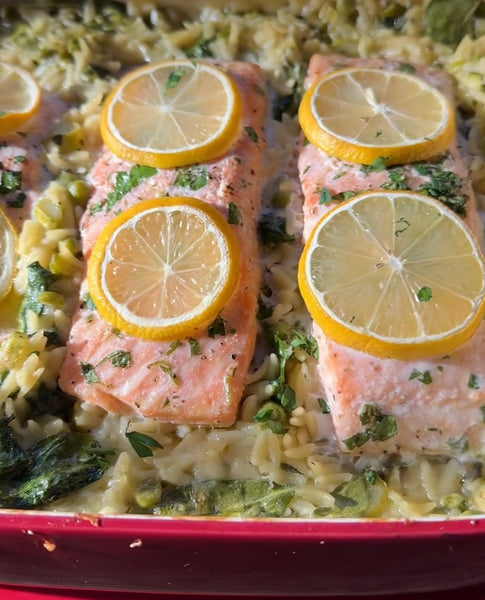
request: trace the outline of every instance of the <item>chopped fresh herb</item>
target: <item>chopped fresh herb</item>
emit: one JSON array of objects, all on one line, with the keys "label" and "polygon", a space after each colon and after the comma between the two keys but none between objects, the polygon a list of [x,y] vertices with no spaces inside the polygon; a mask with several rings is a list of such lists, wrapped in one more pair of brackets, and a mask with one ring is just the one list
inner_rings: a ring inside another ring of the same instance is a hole
[{"label": "chopped fresh herb", "polygon": [[282,434],[288,432],[288,427],[286,424],[288,417],[287,413],[281,404],[271,401],[264,404],[253,417],[254,421],[262,424],[276,434]]},{"label": "chopped fresh herb", "polygon": [[430,301],[433,295],[432,293],[432,289],[430,287],[424,286],[418,291],[417,295],[417,299],[421,302],[426,302]]},{"label": "chopped fresh herb", "polygon": [[27,284],[24,296],[19,313],[19,328],[21,332],[27,332],[28,328],[27,323],[27,313],[30,311],[39,316],[43,314],[46,308],[45,304],[38,299],[43,292],[50,291],[50,287],[58,278],[50,271],[41,266],[39,262],[36,261],[27,266]]},{"label": "chopped fresh herb", "polygon": [[327,188],[322,188],[319,199],[319,204],[327,204],[331,203],[333,199],[330,190]]},{"label": "chopped fresh herb", "polygon": [[122,350],[118,350],[111,353],[104,358],[98,363],[97,367],[106,362],[110,361],[114,367],[123,368],[127,368],[131,366],[131,352]]},{"label": "chopped fresh herb", "polygon": [[191,354],[193,356],[201,355],[202,353],[202,349],[201,351],[200,345],[197,339],[193,338],[188,338],[189,345]]},{"label": "chopped fresh herb", "polygon": [[131,366],[131,353],[128,351],[120,350],[116,350],[106,356],[95,365],[85,362],[81,362],[81,371],[87,383],[92,384],[96,384],[101,382],[96,370],[100,366],[105,363],[110,361],[114,367],[121,368],[127,368]]},{"label": "chopped fresh herb", "polygon": [[382,171],[386,169],[386,162],[389,157],[378,156],[370,165],[362,165],[361,170],[366,174],[373,172],[377,172]]},{"label": "chopped fresh herb", "polygon": [[418,163],[413,166],[419,174],[430,177],[430,181],[422,185],[419,191],[428,195],[436,199],[452,210],[460,216],[466,216],[466,206],[468,201],[468,197],[462,193],[463,184],[463,180],[454,173],[450,171],[443,170],[440,163]]},{"label": "chopped fresh herb", "polygon": [[169,73],[165,87],[165,93],[174,88],[179,84],[181,80],[184,76],[186,72],[183,67],[178,67]]},{"label": "chopped fresh herb", "polygon": [[94,311],[96,310],[96,306],[89,292],[87,292],[84,296],[81,303],[80,307],[83,309]]},{"label": "chopped fresh herb", "polygon": [[[286,377],[286,369],[289,360],[293,359],[297,351],[305,353],[316,358],[318,357],[318,348],[316,340],[311,336],[306,336],[294,329],[286,333],[282,332],[275,332],[273,339],[275,350],[279,358],[280,368],[278,377],[270,382],[272,387],[272,391],[271,400],[269,404],[270,408],[275,404],[280,407],[278,410],[278,419],[270,414],[266,415],[266,420],[281,422],[282,425],[271,424],[276,429],[283,429],[290,412],[297,407],[295,391],[288,383]],[[259,416],[257,420],[263,422],[264,412],[263,417]],[[285,415],[285,420],[282,419],[283,411]],[[263,408],[268,405],[264,404]]]},{"label": "chopped fresh herb", "polygon": [[226,333],[225,320],[219,315],[212,323],[208,328],[208,335],[210,338],[214,338],[219,335],[220,336],[224,336]]},{"label": "chopped fresh herb", "polygon": [[23,192],[19,192],[14,198],[10,199],[7,200],[7,205],[12,208],[22,208],[25,206],[25,202],[27,198],[26,194]]},{"label": "chopped fresh herb", "polygon": [[389,181],[382,184],[382,189],[395,190],[401,190],[408,189],[408,186],[405,173],[401,167],[396,168],[388,170]]},{"label": "chopped fresh herb", "polygon": [[416,369],[413,369],[409,377],[409,380],[417,379],[417,380],[426,385],[428,385],[432,383],[432,378],[431,374],[429,370],[424,371],[420,371]]},{"label": "chopped fresh herb", "polygon": [[480,409],[482,416],[482,421],[485,422],[485,407],[483,404],[481,407],[480,405]]},{"label": "chopped fresh herb", "polygon": [[185,53],[188,58],[196,58],[194,59],[203,58],[213,58],[213,53],[210,47],[210,44],[212,40],[208,39],[201,38],[197,43],[191,46],[185,50]]},{"label": "chopped fresh herb", "polygon": [[163,446],[156,440],[152,437],[146,434],[140,432],[134,431],[128,432],[126,430],[125,435],[132,447],[135,451],[139,457],[144,458],[153,456],[152,448],[163,449]]},{"label": "chopped fresh herb", "polygon": [[27,157],[24,155],[18,155],[14,157],[14,161],[19,164],[22,164],[26,162],[27,161]]},{"label": "chopped fresh herb", "polygon": [[245,126],[244,129],[246,132],[250,140],[255,143],[259,142],[259,137],[255,130],[250,126]]},{"label": "chopped fresh herb", "polygon": [[395,436],[398,430],[396,418],[392,415],[385,414],[375,405],[368,403],[363,405],[359,415],[361,424],[365,426],[363,431],[357,433],[343,441],[346,446],[350,450],[360,447],[368,441],[384,441]]},{"label": "chopped fresh herb", "polygon": [[383,132],[381,131],[383,130],[378,130],[377,132],[376,130],[375,137],[377,138],[381,136]]},{"label": "chopped fresh herb", "polygon": [[470,389],[474,389],[476,390],[481,388],[481,377],[474,374],[470,374],[468,380],[467,385]]},{"label": "chopped fresh herb", "polygon": [[339,202],[343,200],[347,200],[357,195],[357,192],[348,190],[337,194],[334,194],[332,198],[333,201]]},{"label": "chopped fresh herb", "polygon": [[320,397],[317,400],[320,407],[322,413],[325,414],[330,414],[330,408],[327,402],[324,398]]},{"label": "chopped fresh herb", "polygon": [[181,346],[182,346],[182,342],[179,340],[175,340],[170,343],[170,345],[166,355],[168,355],[172,354],[175,350]]},{"label": "chopped fresh herb", "polygon": [[203,166],[194,166],[192,167],[180,168],[177,173],[174,183],[175,186],[179,186],[196,191],[206,186],[209,181],[209,175],[207,167]]},{"label": "chopped fresh herb", "polygon": [[[157,173],[157,169],[155,168],[143,165],[134,165],[131,169],[129,173],[125,171],[121,171],[116,174],[115,185],[114,190],[108,194],[105,208],[106,212],[110,211],[126,194],[141,183],[141,182]],[[95,206],[91,207],[91,214],[95,214],[94,213]],[[100,212],[99,211],[96,207],[96,212]]]},{"label": "chopped fresh herb", "polygon": [[104,208],[104,203],[103,201],[99,201],[91,206],[89,211],[90,215],[93,215],[98,214],[102,212]]},{"label": "chopped fresh herb", "polygon": [[179,386],[181,382],[180,379],[173,370],[171,366],[167,361],[160,360],[152,363],[148,365],[148,368],[158,367],[165,373],[166,373],[175,385]]},{"label": "chopped fresh herb", "polygon": [[264,211],[261,216],[258,225],[258,231],[261,242],[265,245],[270,246],[275,246],[284,243],[292,242],[295,238],[286,231],[286,221],[284,217],[273,212],[268,212]]},{"label": "chopped fresh herb", "polygon": [[88,384],[95,384],[100,383],[100,380],[93,365],[89,363],[80,361],[81,372],[85,379]]},{"label": "chopped fresh herb", "polygon": [[22,181],[22,171],[2,170],[0,178],[0,194],[7,194],[21,189]]},{"label": "chopped fresh herb", "polygon": [[242,225],[243,221],[242,216],[240,209],[237,204],[232,202],[228,202],[228,215],[227,220],[229,224],[238,225]]},{"label": "chopped fresh herb", "polygon": [[295,494],[294,486],[277,484],[266,480],[206,480],[179,487],[163,485],[162,501],[154,510],[154,514],[167,516],[184,515],[213,515],[227,517],[262,517],[267,518],[284,516]]}]

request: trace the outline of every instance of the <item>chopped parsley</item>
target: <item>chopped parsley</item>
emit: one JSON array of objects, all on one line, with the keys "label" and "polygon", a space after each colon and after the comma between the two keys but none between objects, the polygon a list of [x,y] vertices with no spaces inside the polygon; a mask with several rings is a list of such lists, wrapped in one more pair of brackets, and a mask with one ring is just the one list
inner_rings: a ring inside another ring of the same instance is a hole
[{"label": "chopped parsley", "polygon": [[331,193],[329,189],[324,187],[321,191],[319,199],[319,204],[322,205],[328,204],[332,202],[333,198]]},{"label": "chopped parsley", "polygon": [[113,366],[117,368],[127,368],[131,366],[132,362],[131,352],[122,350],[116,350],[106,356],[95,365],[85,362],[81,362],[81,371],[87,383],[89,384],[102,383],[96,371],[97,368],[103,364],[110,361]]},{"label": "chopped parsley", "polygon": [[460,216],[466,216],[466,208],[468,197],[462,193],[463,180],[454,173],[443,169],[441,163],[419,163],[414,165],[415,170],[421,175],[429,177],[429,182],[422,185],[419,191],[441,202]]},{"label": "chopped parsley", "polygon": [[396,436],[398,431],[396,418],[393,415],[385,414],[375,405],[369,403],[364,404],[359,414],[361,424],[365,427],[363,431],[357,433],[343,441],[346,446],[350,450],[363,446],[367,441],[384,441]]},{"label": "chopped parsley", "polygon": [[262,406],[253,419],[263,424],[275,433],[283,433],[287,431],[287,422],[290,414],[297,406],[295,390],[287,383],[286,372],[288,362],[295,357],[295,352],[304,352],[310,356],[318,358],[318,347],[314,336],[306,336],[292,328],[289,332],[275,331],[273,341],[279,360],[279,372],[278,377],[270,382],[272,389],[270,401]]},{"label": "chopped parsley", "polygon": [[432,383],[432,378],[431,374],[429,370],[421,371],[417,369],[413,369],[409,377],[409,381],[415,379],[424,384],[424,385],[428,385]]},{"label": "chopped parsley", "polygon": [[432,293],[432,289],[431,288],[427,286],[423,286],[417,293],[417,299],[421,302],[426,302],[430,301],[433,295]]},{"label": "chopped parsley", "polygon": [[325,414],[330,414],[330,408],[327,402],[324,398],[320,397],[317,400],[322,413]]},{"label": "chopped parsley", "polygon": [[2,170],[0,178],[0,194],[4,195],[21,189],[22,181],[22,171]]},{"label": "chopped parsley", "polygon": [[179,168],[173,185],[186,188],[191,190],[196,191],[206,186],[209,181],[209,175],[207,167],[196,166],[194,167]]},{"label": "chopped parsley", "polygon": [[93,311],[96,310],[96,306],[89,292],[84,295],[84,296],[81,303],[81,308]]},{"label": "chopped parsley", "polygon": [[146,434],[140,432],[134,431],[129,432],[125,430],[125,436],[128,440],[132,447],[140,458],[144,458],[153,456],[152,448],[163,449],[163,446],[156,440],[152,437]]},{"label": "chopped parsley", "polygon": [[186,73],[185,69],[182,67],[178,67],[169,73],[165,87],[165,93],[174,88],[178,85]]},{"label": "chopped parsley", "polygon": [[227,333],[235,333],[236,329],[226,327],[226,322],[220,315],[208,326],[208,335],[210,338],[214,338],[217,336],[223,336]]},{"label": "chopped parsley", "polygon": [[255,130],[250,126],[245,126],[244,129],[250,140],[255,143],[259,142],[259,137]]},{"label": "chopped parsley", "polygon": [[[121,171],[116,174],[115,185],[114,190],[108,194],[105,206],[106,212],[110,211],[124,196],[143,181],[157,173],[157,169],[155,168],[143,165],[134,165],[129,172]],[[94,214],[101,211],[103,209],[103,205],[101,202],[101,208],[98,203],[91,207],[90,214]]]},{"label": "chopped parsley", "polygon": [[382,171],[386,169],[386,161],[390,158],[388,157],[379,156],[369,165],[362,165],[361,170],[366,174],[373,172],[377,172]]},{"label": "chopped parsley", "polygon": [[210,46],[212,40],[208,39],[201,38],[198,42],[185,50],[185,53],[188,58],[211,58],[214,56]]},{"label": "chopped parsley", "polygon": [[478,376],[474,374],[470,374],[468,380],[467,384],[468,388],[472,389],[477,390],[481,388],[481,378]]},{"label": "chopped parsley", "polygon": [[172,354],[175,350],[181,346],[182,346],[182,342],[179,340],[175,340],[171,342],[168,350],[167,351],[167,355],[168,355]]},{"label": "chopped parsley", "polygon": [[286,424],[288,417],[287,413],[283,406],[275,402],[266,402],[253,417],[253,420],[263,425],[274,433],[277,434],[282,434],[288,432],[288,427]]},{"label": "chopped parsley", "polygon": [[393,169],[389,169],[388,172],[389,181],[382,184],[382,189],[395,190],[403,190],[408,189],[408,186],[405,173],[403,167],[398,167]]},{"label": "chopped parsley", "polygon": [[202,353],[202,349],[201,351],[200,345],[197,339],[193,338],[188,338],[189,345],[191,354],[193,356],[201,355]]},{"label": "chopped parsley", "polygon": [[159,367],[163,372],[167,374],[173,383],[178,387],[181,383],[180,379],[173,370],[171,366],[168,362],[161,360],[151,363],[147,368]]},{"label": "chopped parsley", "polygon": [[240,209],[237,204],[232,202],[228,202],[228,215],[227,220],[229,224],[238,225],[242,225],[243,221],[242,215]]},{"label": "chopped parsley", "polygon": [[53,283],[57,280],[57,276],[49,270],[42,267],[38,260],[27,266],[27,284],[23,299],[19,313],[19,327],[20,331],[25,333],[28,329],[27,322],[27,313],[30,311],[39,316],[43,314],[46,309],[46,305],[39,299],[42,293],[49,291]]}]

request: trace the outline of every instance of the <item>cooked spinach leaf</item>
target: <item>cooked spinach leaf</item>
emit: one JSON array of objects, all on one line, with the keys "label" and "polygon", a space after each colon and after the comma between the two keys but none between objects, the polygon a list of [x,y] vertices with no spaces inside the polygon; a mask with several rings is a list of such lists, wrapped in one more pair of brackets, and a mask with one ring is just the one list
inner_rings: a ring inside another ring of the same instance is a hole
[{"label": "cooked spinach leaf", "polygon": [[425,30],[427,35],[437,42],[447,45],[455,46],[467,35],[473,36],[476,13],[482,8],[482,0],[431,0],[426,9],[425,18]]},{"label": "cooked spinach leaf", "polygon": [[0,421],[0,462],[3,458],[3,468],[0,474],[0,507],[5,508],[28,509],[39,507],[63,497],[101,478],[110,464],[106,456],[113,452],[101,448],[97,441],[85,434],[74,432],[56,434],[38,442],[26,450],[21,449],[6,419]]},{"label": "cooked spinach leaf", "polygon": [[276,484],[267,481],[253,480],[208,480],[179,487],[164,489],[161,502],[154,510],[155,515],[206,515],[248,517],[283,517],[295,493],[293,486]]}]

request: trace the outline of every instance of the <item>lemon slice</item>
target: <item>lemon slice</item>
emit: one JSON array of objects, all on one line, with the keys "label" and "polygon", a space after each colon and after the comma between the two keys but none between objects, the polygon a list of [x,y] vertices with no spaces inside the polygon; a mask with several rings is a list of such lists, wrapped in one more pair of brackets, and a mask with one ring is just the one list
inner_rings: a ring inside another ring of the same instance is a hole
[{"label": "lemon slice", "polygon": [[485,291],[485,270],[483,257],[476,241],[468,229],[454,213],[435,200],[419,193],[376,191],[359,195],[330,211],[320,220],[305,246],[299,265],[299,282],[302,295],[313,318],[327,335],[342,344],[377,356],[410,359],[449,353],[471,337],[483,319]]},{"label": "lemon slice", "polygon": [[454,113],[450,104],[443,94],[418,77],[409,73],[368,68],[349,68],[332,72],[318,81],[305,93],[300,106],[299,119],[304,134],[311,143],[327,153],[343,160],[364,164],[372,164],[378,157],[385,157],[388,164],[408,163],[429,158],[445,150],[452,140],[455,133]]},{"label": "lemon slice", "polygon": [[33,115],[37,109],[39,105],[41,97],[41,92],[39,87],[35,80],[29,72],[17,66],[9,64],[4,62],[0,62],[0,135],[5,135],[13,132]]},{"label": "lemon slice", "polygon": [[2,300],[10,291],[14,275],[16,258],[15,259],[17,236],[14,228],[7,217],[4,212],[0,209],[0,300]]},{"label": "lemon slice", "polygon": [[238,243],[232,228],[217,209],[199,199],[175,197],[143,201],[118,216],[106,226],[96,243],[88,264],[88,286],[95,305],[102,317],[124,332],[144,339],[175,339],[194,334],[215,319],[234,291],[239,275]]},{"label": "lemon slice", "polygon": [[242,103],[237,85],[231,77],[215,66],[208,63],[183,60],[174,60],[153,64],[133,71],[121,80],[106,101],[101,120],[101,135],[106,145],[118,156],[136,163],[159,168],[167,168],[208,161],[222,155],[234,145],[239,135],[242,116]]}]

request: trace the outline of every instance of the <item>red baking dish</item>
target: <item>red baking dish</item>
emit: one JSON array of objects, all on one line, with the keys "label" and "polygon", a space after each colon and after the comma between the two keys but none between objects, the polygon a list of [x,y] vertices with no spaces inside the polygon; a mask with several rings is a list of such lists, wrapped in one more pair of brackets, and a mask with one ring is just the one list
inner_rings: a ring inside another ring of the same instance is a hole
[{"label": "red baking dish", "polygon": [[451,589],[485,582],[485,520],[480,518],[417,521],[239,520],[228,519],[117,517],[5,511],[0,514],[0,581],[5,584],[70,589],[112,590],[182,594],[199,594],[304,596],[422,592]]}]

